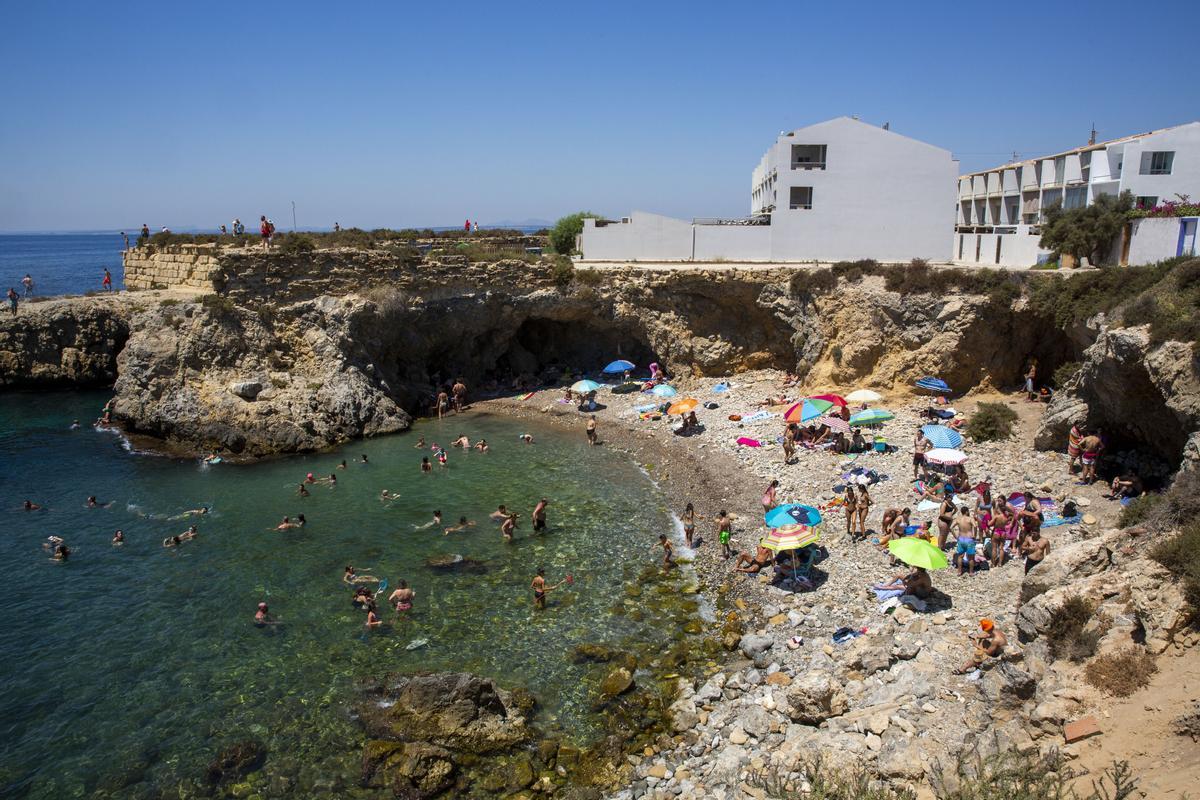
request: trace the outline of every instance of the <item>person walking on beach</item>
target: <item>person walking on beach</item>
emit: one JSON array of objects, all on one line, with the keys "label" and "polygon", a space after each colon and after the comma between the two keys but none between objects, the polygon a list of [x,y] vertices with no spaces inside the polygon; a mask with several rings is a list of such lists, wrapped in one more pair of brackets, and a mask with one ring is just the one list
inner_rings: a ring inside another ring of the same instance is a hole
[{"label": "person walking on beach", "polygon": [[21,281],[24,288],[24,298],[32,298],[34,282],[30,274],[28,272]]},{"label": "person walking on beach", "polygon": [[10,287],[7,293],[7,298],[10,305],[10,310],[13,315],[18,314],[18,296],[14,288]]},{"label": "person walking on beach", "polygon": [[1024,392],[1026,393],[1028,401],[1033,402],[1037,400],[1037,394],[1034,387],[1037,373],[1037,362],[1036,358],[1032,358],[1024,375]]},{"label": "person walking on beach", "polygon": [[663,551],[663,569],[664,573],[668,572],[674,566],[673,553],[673,547],[665,534],[659,534],[659,543]]},{"label": "person walking on beach", "polygon": [[932,444],[919,427],[914,442],[914,446],[912,462],[913,466],[913,479],[915,480],[919,477],[919,473],[926,469],[926,453],[932,448]]},{"label": "person walking on beach", "polygon": [[690,501],[686,506],[681,518],[681,522],[683,526],[685,539],[688,549],[694,548],[695,523],[697,518],[693,505]]},{"label": "person walking on beach", "polygon": [[461,413],[467,404],[465,399],[467,388],[462,378],[458,378],[452,387],[452,391],[454,400],[454,404],[456,413]]},{"label": "person walking on beach", "polygon": [[469,233],[471,228],[471,224],[469,219],[467,219],[464,223],[464,232],[468,232]]},{"label": "person walking on beach", "polygon": [[589,419],[586,424],[586,432],[588,443],[592,446],[596,445],[597,437],[597,421],[594,414],[589,417]]},{"label": "person walking on beach", "polygon": [[733,552],[730,543],[732,531],[732,518],[725,509],[721,509],[716,520],[718,541],[722,547],[723,556],[726,560],[733,556]]},{"label": "person walking on beach", "polygon": [[763,507],[764,513],[768,512],[778,505],[777,498],[777,493],[779,485],[779,480],[772,480],[762,496],[761,501]]},{"label": "person walking on beach", "polygon": [[858,495],[856,507],[856,528],[860,537],[865,539],[867,534],[867,519],[872,502],[865,485],[860,484],[858,487]]}]

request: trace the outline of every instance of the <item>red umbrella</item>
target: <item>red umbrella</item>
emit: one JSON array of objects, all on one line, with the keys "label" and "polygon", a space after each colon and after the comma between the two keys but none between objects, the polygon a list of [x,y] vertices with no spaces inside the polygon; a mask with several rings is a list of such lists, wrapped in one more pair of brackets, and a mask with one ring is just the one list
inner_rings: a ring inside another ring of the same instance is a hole
[{"label": "red umbrella", "polygon": [[807,399],[817,399],[826,401],[838,406],[847,406],[848,404],[844,398],[835,394],[823,394],[819,395],[813,396]]}]

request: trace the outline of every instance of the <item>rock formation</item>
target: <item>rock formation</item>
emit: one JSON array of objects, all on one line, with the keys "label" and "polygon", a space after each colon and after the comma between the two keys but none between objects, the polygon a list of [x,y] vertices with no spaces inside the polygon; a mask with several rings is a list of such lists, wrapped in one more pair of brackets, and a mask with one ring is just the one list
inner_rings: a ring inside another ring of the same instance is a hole
[{"label": "rock formation", "polygon": [[117,357],[130,333],[124,309],[114,306],[107,298],[81,299],[70,301],[51,301],[21,304],[19,315],[5,317],[0,323],[0,387],[27,388],[80,387],[111,385],[117,374]]}]

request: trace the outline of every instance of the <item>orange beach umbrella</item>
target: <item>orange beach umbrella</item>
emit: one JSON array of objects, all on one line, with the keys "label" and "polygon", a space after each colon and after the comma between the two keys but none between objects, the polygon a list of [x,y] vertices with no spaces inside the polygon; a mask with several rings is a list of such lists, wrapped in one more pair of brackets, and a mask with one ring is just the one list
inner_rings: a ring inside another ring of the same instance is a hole
[{"label": "orange beach umbrella", "polygon": [[685,414],[695,409],[699,404],[699,400],[692,398],[686,398],[672,404],[666,412],[670,415],[680,415]]}]

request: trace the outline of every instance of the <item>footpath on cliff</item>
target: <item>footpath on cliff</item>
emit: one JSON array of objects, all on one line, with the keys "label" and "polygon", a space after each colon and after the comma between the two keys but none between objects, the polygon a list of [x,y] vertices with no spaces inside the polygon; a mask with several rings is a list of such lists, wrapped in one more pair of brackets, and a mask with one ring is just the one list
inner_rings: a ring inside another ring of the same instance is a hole
[{"label": "footpath on cliff", "polygon": [[[750,552],[765,532],[759,499],[771,480],[779,480],[779,501],[822,506],[835,499],[849,465],[846,455],[799,448],[795,463],[783,464],[781,407],[772,417],[752,423],[731,421],[730,415],[751,416],[767,396],[814,394],[782,387],[783,373],[769,370],[735,375],[728,392],[714,393],[718,378],[679,378],[677,395],[719,404],[715,410],[698,409],[702,434],[675,436],[673,420],[642,420],[635,408],[655,401],[650,395],[600,392],[597,419],[603,445],[627,451],[661,485],[677,514],[690,501],[696,506],[700,542],[693,553],[676,541],[682,557],[691,559],[707,592],[716,599],[730,661],[702,681],[682,681],[672,710],[675,734],[628,758],[631,780],[614,798],[762,796],[767,776],[803,789],[805,766],[816,756],[829,765],[866,767],[889,780],[927,795],[931,779],[971,753],[1060,751],[1099,774],[1116,757],[1130,757],[1103,744],[1120,736],[1130,722],[1116,715],[1110,698],[1083,680],[1081,664],[1048,656],[1044,638],[1068,594],[1092,598],[1099,653],[1114,652],[1139,638],[1161,659],[1182,655],[1198,642],[1185,628],[1180,593],[1116,526],[1120,505],[1103,498],[1106,486],[1078,486],[1063,453],[1034,451],[1031,442],[1045,406],[1016,396],[981,393],[953,403],[967,417],[980,402],[1005,402],[1019,414],[1015,432],[1008,440],[964,444],[973,481],[987,480],[996,495],[1027,491],[1080,506],[1080,521],[1043,529],[1052,544],[1052,556],[1026,579],[1019,559],[963,578],[953,569],[933,572],[934,600],[922,613],[903,606],[885,613],[868,588],[901,572],[874,543],[884,509],[917,506],[912,484],[911,444],[929,398],[891,396],[878,403],[897,415],[881,429],[894,450],[860,455],[853,463],[889,477],[869,487],[873,502],[866,541],[848,538],[843,512],[827,511],[821,539],[830,556],[815,567],[815,589],[797,593],[770,585],[768,577],[737,573],[721,553],[712,521],[722,508],[735,515],[733,550]],[[561,400],[561,390],[546,389],[527,399],[506,398],[477,403],[477,408],[552,420],[584,434],[588,414]],[[952,674],[972,654],[968,634],[978,630],[980,618],[991,618],[1010,640],[1008,655],[970,677]],[[1101,735],[1076,743],[1064,742],[1064,725],[1090,716],[1100,721]],[[1200,764],[1200,747],[1175,736],[1162,744],[1163,752]],[[1144,786],[1169,789],[1162,773],[1140,775]],[[840,644],[831,638],[841,628],[865,633]],[[934,511],[914,514],[912,522],[933,521]],[[738,445],[742,437],[765,442],[761,448]],[[1157,763],[1152,752],[1135,765]],[[843,393],[856,387],[822,387]]]}]

